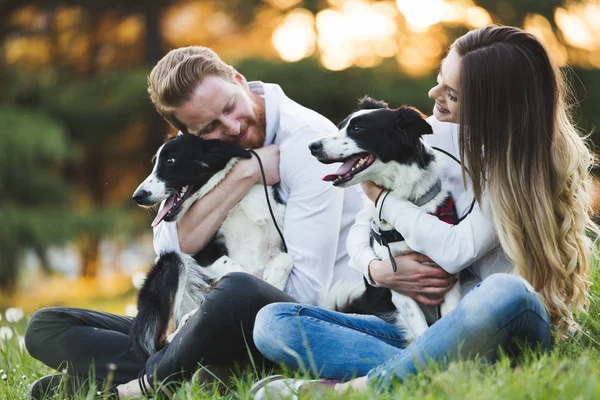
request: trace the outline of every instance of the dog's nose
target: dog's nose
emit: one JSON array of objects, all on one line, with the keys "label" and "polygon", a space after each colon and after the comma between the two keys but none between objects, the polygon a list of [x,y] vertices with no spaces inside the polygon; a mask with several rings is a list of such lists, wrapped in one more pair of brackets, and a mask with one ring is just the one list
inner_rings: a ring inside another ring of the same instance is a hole
[{"label": "dog's nose", "polygon": [[149,196],[150,194],[148,191],[144,190],[136,190],[133,195],[132,197],[134,201],[135,201],[139,204],[143,203]]},{"label": "dog's nose", "polygon": [[322,141],[316,141],[309,144],[309,148],[312,154],[313,153],[320,151],[323,147]]}]

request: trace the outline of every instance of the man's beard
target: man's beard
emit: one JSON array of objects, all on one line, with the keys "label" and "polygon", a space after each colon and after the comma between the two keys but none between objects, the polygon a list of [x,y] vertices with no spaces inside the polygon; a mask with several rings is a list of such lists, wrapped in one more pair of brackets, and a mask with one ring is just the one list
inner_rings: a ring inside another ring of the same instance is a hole
[{"label": "man's beard", "polygon": [[[266,137],[266,116],[265,109],[253,96],[251,97],[254,107],[254,117],[245,123],[241,130],[243,132],[253,133],[243,141],[238,143],[241,147],[254,149],[262,147],[264,145]],[[248,129],[252,129],[253,132],[248,132]]]}]

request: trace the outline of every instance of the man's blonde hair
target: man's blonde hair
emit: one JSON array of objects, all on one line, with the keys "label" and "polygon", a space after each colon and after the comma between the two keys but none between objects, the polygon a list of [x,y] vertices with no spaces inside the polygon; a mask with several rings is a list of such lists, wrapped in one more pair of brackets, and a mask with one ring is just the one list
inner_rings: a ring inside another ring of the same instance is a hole
[{"label": "man's blonde hair", "polygon": [[205,76],[218,76],[235,83],[235,70],[224,62],[220,58],[213,50],[200,46],[190,46],[172,50],[161,59],[152,70],[148,78],[148,93],[153,104],[160,115],[175,128],[185,133],[188,129],[174,116],[174,108],[180,106],[187,101],[192,93],[203,80]]}]

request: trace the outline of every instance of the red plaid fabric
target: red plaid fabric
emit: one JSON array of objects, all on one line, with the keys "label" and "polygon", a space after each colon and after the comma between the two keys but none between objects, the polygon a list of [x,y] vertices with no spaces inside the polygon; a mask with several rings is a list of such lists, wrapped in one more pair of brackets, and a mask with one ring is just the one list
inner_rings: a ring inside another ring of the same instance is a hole
[{"label": "red plaid fabric", "polygon": [[458,217],[454,201],[452,196],[448,195],[445,200],[443,204],[440,205],[432,215],[436,216],[441,220],[449,224],[457,225],[458,221]]}]

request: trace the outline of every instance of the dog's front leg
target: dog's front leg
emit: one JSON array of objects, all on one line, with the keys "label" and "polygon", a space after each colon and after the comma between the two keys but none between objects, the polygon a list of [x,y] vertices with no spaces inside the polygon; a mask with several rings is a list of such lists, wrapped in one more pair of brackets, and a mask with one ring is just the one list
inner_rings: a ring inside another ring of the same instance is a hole
[{"label": "dog's front leg", "polygon": [[456,282],[454,286],[450,290],[444,297],[444,303],[441,304],[440,308],[441,316],[445,316],[457,306],[461,300],[462,296],[461,286],[459,282]]},{"label": "dog's front leg", "polygon": [[265,268],[264,273],[264,281],[281,290],[284,290],[290,273],[293,267],[293,261],[291,257],[288,253],[280,253],[272,259],[270,261]]},{"label": "dog's front leg", "polygon": [[418,305],[416,301],[407,296],[392,291],[392,301],[398,312],[397,321],[397,326],[405,332],[405,340],[410,343],[423,333],[428,327],[424,314]]},{"label": "dog's front leg", "polygon": [[227,274],[233,272],[243,272],[248,273],[248,270],[227,256],[222,256],[209,266],[202,267],[202,274],[209,278],[209,279],[213,281],[217,281]]}]

